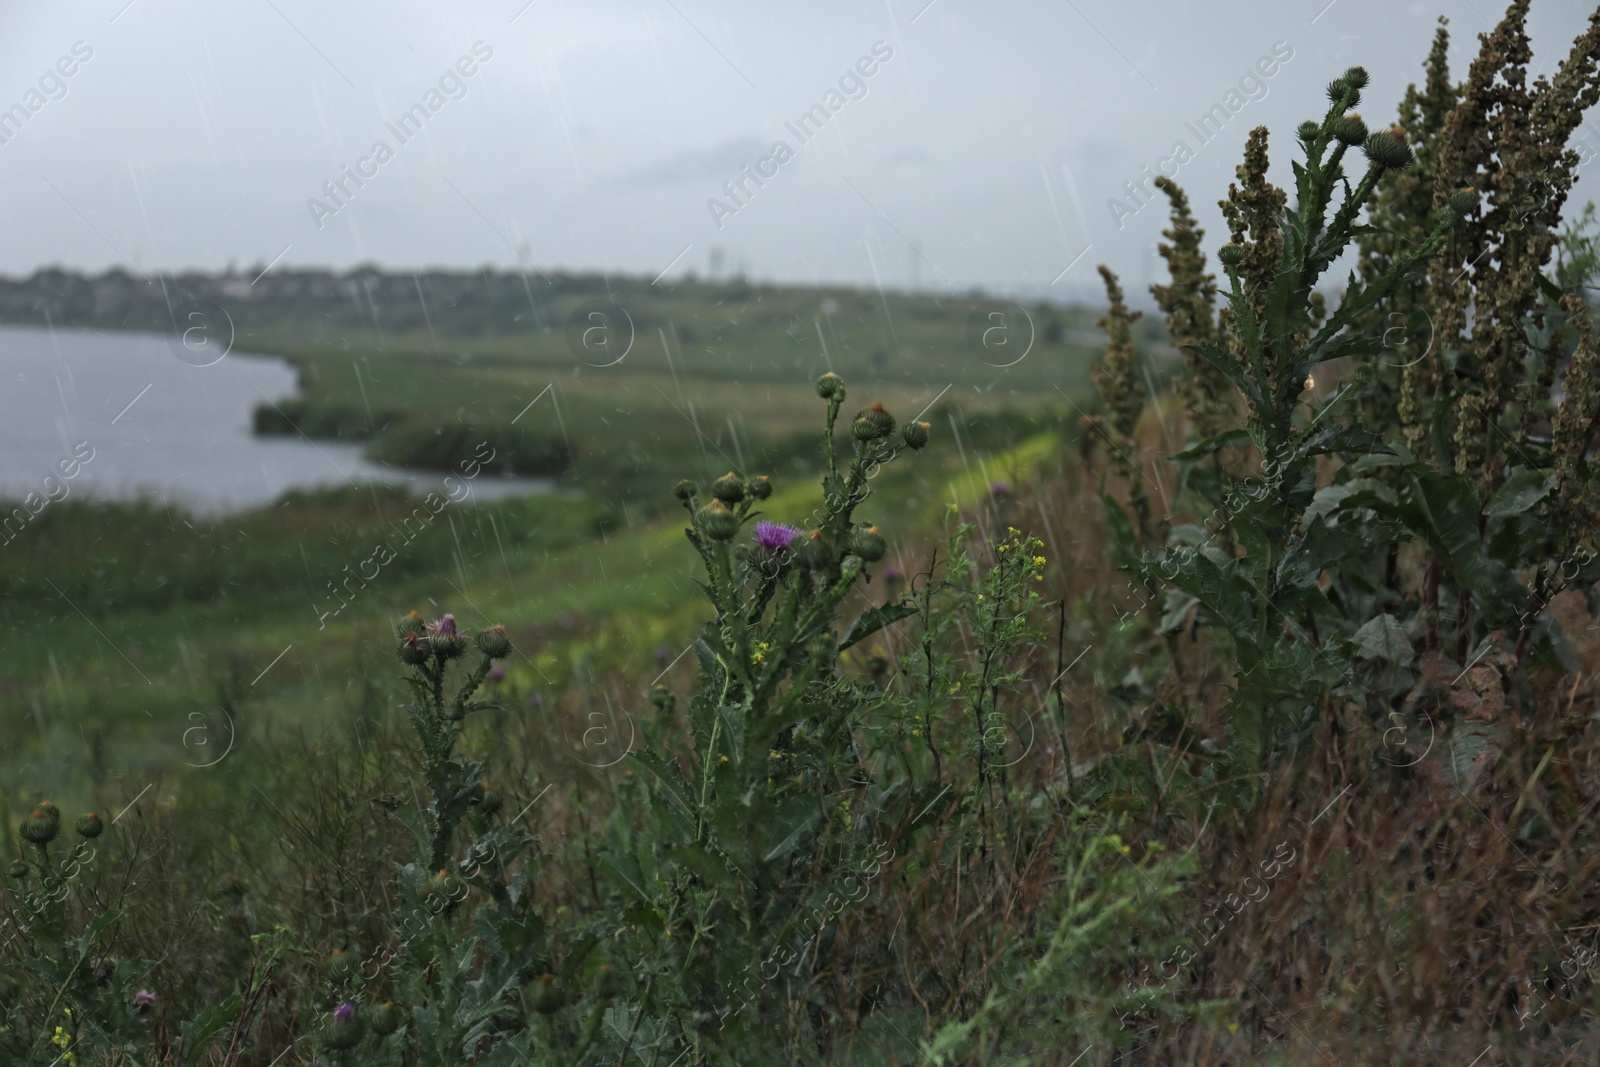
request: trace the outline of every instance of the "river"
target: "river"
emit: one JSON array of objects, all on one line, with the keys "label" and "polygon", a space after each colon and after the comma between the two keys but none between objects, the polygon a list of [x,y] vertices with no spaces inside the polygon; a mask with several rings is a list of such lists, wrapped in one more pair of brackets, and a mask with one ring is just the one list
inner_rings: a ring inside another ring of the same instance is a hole
[{"label": "river", "polygon": [[[283,359],[230,352],[213,362],[196,357],[159,335],[6,326],[0,334],[0,497],[18,501],[31,493],[121,499],[144,498],[211,516],[270,504],[290,489],[374,482],[405,483],[421,494],[443,486],[444,474],[392,468],[367,461],[356,444],[253,435],[251,414],[258,403],[295,395],[296,371]],[[550,491],[549,480],[480,476],[469,483],[477,499]]]}]

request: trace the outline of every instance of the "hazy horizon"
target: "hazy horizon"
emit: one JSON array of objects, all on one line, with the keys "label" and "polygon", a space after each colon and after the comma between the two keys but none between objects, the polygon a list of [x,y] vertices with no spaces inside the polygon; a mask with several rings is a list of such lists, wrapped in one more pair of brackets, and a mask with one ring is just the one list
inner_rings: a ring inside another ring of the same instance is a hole
[{"label": "hazy horizon", "polygon": [[[114,0],[72,8],[7,8],[0,61],[0,183],[10,204],[0,272],[22,277],[41,267],[178,272],[257,268],[509,269],[706,278],[746,271],[754,282],[1015,294],[1068,302],[1099,297],[1094,265],[1109,262],[1137,300],[1155,273],[1163,201],[1145,207],[1149,178],[1165,166],[1189,192],[1213,249],[1225,232],[1217,208],[1251,126],[1273,129],[1274,180],[1287,185],[1293,127],[1325,109],[1325,82],[1358,61],[1373,73],[1362,109],[1371,123],[1389,122],[1406,85],[1419,77],[1439,13],[1450,17],[1452,70],[1459,80],[1497,9],[1470,3],[1378,5],[1355,0],[1216,6],[1176,2],[1134,10],[1107,3],[1001,5],[981,11],[959,0],[747,11],[720,0],[606,0],[582,6],[548,0],[469,3],[448,12],[426,3],[327,10],[292,0],[229,7]],[[1552,72],[1584,22],[1576,6],[1539,3],[1531,18],[1536,71]],[[1600,150],[1600,132],[1587,123],[1579,136]]]}]

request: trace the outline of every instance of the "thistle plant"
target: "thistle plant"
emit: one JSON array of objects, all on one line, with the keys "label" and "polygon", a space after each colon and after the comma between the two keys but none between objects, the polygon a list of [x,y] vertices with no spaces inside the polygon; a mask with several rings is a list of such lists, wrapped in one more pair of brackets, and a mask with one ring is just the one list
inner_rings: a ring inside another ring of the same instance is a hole
[{"label": "thistle plant", "polygon": [[904,601],[870,606],[842,633],[838,618],[889,549],[882,531],[855,516],[880,468],[929,442],[928,423],[914,421],[902,427],[880,403],[861,409],[848,424],[850,453],[841,456],[836,431],[847,392],[843,380],[829,373],[815,384],[825,408],[823,504],[799,527],[760,520],[759,506],[772,493],[770,480],[729,473],[704,490],[684,481],[675,492],[692,518],[685,534],[705,566],[704,590],[716,614],[695,643],[701,676],[687,706],[687,731],[694,748],[673,758],[648,748],[632,753],[640,777],[640,801],[649,812],[644,835],[619,822],[607,861],[638,894],[635,903],[653,918],[629,931],[653,998],[644,1008],[671,1021],[641,1026],[637,1041],[665,1049],[711,1025],[749,1034],[784,996],[778,962],[812,934],[813,918],[875,851],[868,826],[852,817],[852,802],[867,781],[854,734],[864,710],[860,692],[838,676],[839,654],[916,610]]},{"label": "thistle plant", "polygon": [[[425,805],[385,804],[413,835],[417,858],[398,869],[394,945],[381,946],[380,965],[368,968],[354,951],[336,950],[323,966],[325,1015],[319,1041],[330,1062],[453,1064],[468,1058],[487,1064],[525,1059],[531,1019],[545,1020],[544,1040],[551,1036],[541,1008],[540,985],[557,968],[533,905],[530,883],[541,864],[534,835],[503,822],[503,799],[483,778],[483,764],[457,751],[464,723],[470,715],[493,708],[493,701],[473,699],[495,665],[513,650],[503,627],[492,626],[469,638],[450,613],[427,623],[415,611],[395,627],[399,659],[412,669],[408,681],[415,699],[405,707],[420,746],[429,800]],[[454,668],[475,650],[477,663],[463,672]]]},{"label": "thistle plant", "polygon": [[119,911],[96,908],[86,886],[106,824],[97,813],[89,812],[76,819],[69,847],[58,807],[44,800],[27,816],[18,828],[23,848],[7,872],[12,906],[4,917],[2,955],[13,959],[27,976],[0,1001],[0,1048],[27,1062],[91,1062],[117,1048],[129,1052],[149,1048],[150,1031],[141,1018],[136,985],[145,963],[111,958],[108,948]]}]

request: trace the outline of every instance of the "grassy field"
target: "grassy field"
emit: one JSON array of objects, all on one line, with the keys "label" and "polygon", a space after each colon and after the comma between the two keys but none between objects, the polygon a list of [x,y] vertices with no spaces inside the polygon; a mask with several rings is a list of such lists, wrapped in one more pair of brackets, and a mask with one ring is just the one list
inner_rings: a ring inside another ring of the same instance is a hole
[{"label": "grassy field", "polygon": [[[1032,308],[1039,335],[1025,358],[1008,368],[964,333],[983,303],[864,293],[688,285],[661,290],[635,284],[608,303],[603,289],[514,286],[522,306],[512,311],[432,276],[403,279],[413,302],[362,316],[321,307],[291,275],[265,300],[234,307],[241,349],[289,357],[300,369],[300,397],[281,406],[309,435],[368,439],[380,456],[399,428],[501,442],[513,431],[561,440],[573,457],[554,496],[446,507],[409,541],[394,533],[419,504],[398,492],[334,490],[290,494],[271,507],[214,521],[155,506],[69,502],[51,509],[14,544],[0,578],[0,616],[10,638],[0,649],[0,719],[14,741],[0,758],[0,777],[14,794],[136,793],[151,776],[211,763],[229,743],[264,745],[273,730],[344,728],[369,702],[397,700],[389,625],[408,610],[453,608],[474,626],[506,623],[520,649],[506,684],[551,694],[586,677],[619,674],[647,682],[695,633],[693,562],[669,488],[681,476],[707,481],[730,469],[772,474],[780,490],[764,509],[777,518],[802,519],[818,498],[816,375],[832,367],[851,381],[850,409],[878,399],[904,419],[924,412],[940,447],[880,480],[873,516],[903,546],[918,544],[937,524],[959,481],[968,499],[1005,474],[1006,457],[1028,441],[1071,434],[1088,400],[1090,349],[1063,339],[1090,324],[1085,312]],[[624,357],[606,367],[560,326],[595,306],[626,308],[635,333]],[[386,539],[396,554],[373,575],[373,546]],[[26,321],[27,309],[11,291],[7,320]],[[415,289],[435,297],[424,317]],[[53,308],[71,322],[72,302]]]}]

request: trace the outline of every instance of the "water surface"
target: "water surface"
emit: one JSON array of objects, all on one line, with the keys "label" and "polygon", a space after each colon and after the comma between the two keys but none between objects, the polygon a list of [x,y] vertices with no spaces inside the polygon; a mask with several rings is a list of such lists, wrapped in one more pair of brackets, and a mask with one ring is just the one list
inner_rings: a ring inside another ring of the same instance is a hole
[{"label": "water surface", "polygon": [[[121,499],[142,497],[212,515],[269,504],[289,489],[374,482],[405,483],[420,493],[443,488],[443,473],[407,471],[363,460],[359,445],[252,434],[252,411],[258,403],[295,395],[295,369],[283,359],[231,352],[208,366],[178,357],[183,346],[160,335],[0,326],[0,497],[19,500],[31,493]],[[483,474],[469,483],[478,500],[551,489],[548,479],[507,478]]]}]

